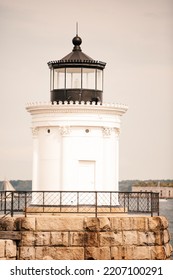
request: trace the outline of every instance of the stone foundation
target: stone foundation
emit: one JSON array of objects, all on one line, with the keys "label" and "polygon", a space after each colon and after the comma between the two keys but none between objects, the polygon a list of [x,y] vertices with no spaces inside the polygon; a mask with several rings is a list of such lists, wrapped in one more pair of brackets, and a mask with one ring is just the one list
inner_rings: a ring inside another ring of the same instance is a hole
[{"label": "stone foundation", "polygon": [[161,216],[153,217],[130,216],[122,217],[113,216],[107,217],[98,217],[66,216],[52,216],[13,217],[0,218],[0,259],[35,260],[51,259],[60,260],[85,260],[89,259],[102,260],[156,260],[165,260],[170,258],[172,248],[169,242],[170,238],[168,228],[168,222],[166,218]]}]

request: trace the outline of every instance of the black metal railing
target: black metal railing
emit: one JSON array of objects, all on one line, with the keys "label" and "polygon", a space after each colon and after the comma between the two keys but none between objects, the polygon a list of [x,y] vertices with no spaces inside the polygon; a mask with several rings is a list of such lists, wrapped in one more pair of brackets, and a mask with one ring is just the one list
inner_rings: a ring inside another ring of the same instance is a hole
[{"label": "black metal railing", "polygon": [[50,191],[0,191],[0,215],[11,215],[22,214],[26,216],[30,214],[49,213],[77,213],[94,214],[96,217],[101,214],[106,214],[111,213],[115,214],[118,213],[139,214],[141,213],[150,214],[152,217],[154,214],[159,215],[159,193],[149,192],[102,192],[72,191],[56,191],[58,192]]}]

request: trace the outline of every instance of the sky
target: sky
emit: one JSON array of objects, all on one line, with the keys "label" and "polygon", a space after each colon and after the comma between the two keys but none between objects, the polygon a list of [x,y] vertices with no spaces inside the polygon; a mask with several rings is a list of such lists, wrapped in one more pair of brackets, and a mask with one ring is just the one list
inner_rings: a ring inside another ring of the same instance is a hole
[{"label": "sky", "polygon": [[135,179],[144,180],[153,179],[173,179],[173,0],[168,0],[47,0],[0,0],[0,134],[0,180],[8,179],[13,180],[32,180],[32,148],[31,117],[25,109],[27,102],[50,101],[48,61],[60,59],[72,51],[72,39],[76,33],[76,21],[79,25],[79,35],[82,39],[82,51],[94,59],[106,62],[104,77],[104,102],[110,102],[126,104],[129,108],[127,112],[122,118],[120,141],[120,180]]}]

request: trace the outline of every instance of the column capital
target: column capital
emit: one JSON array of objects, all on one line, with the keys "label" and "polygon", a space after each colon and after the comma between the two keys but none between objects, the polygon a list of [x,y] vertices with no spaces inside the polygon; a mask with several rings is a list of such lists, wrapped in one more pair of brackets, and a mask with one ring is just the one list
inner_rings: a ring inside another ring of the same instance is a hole
[{"label": "column capital", "polygon": [[115,132],[117,137],[119,137],[120,133],[120,128],[115,128]]},{"label": "column capital", "polygon": [[104,137],[110,137],[112,133],[113,129],[114,128],[108,127],[102,127],[102,132]]},{"label": "column capital", "polygon": [[33,137],[37,137],[38,136],[39,128],[37,127],[32,127],[31,130],[32,128],[32,133]]},{"label": "column capital", "polygon": [[71,130],[70,127],[71,126],[63,126],[59,127],[60,134],[63,136],[70,135]]}]

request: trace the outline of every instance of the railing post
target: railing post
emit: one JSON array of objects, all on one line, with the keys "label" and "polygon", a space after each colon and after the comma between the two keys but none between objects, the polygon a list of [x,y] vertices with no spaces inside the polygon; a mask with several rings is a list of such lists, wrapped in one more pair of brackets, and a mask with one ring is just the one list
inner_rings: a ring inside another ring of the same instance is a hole
[{"label": "railing post", "polygon": [[60,213],[62,210],[61,208],[62,204],[62,191],[60,191]]},{"label": "railing post", "polygon": [[139,212],[139,197],[140,193],[136,193],[137,195],[137,212]]},{"label": "railing post", "polygon": [[153,217],[153,193],[151,191],[150,195],[151,193],[151,217]]},{"label": "railing post", "polygon": [[17,203],[18,207],[18,211],[20,211],[20,193],[18,191],[17,196],[17,200],[18,198]]},{"label": "railing post", "polygon": [[79,191],[77,191],[77,214],[79,211]]},{"label": "railing post", "polygon": [[125,192],[124,194],[124,214],[125,212],[125,208],[126,204],[125,206],[126,201]]},{"label": "railing post", "polygon": [[2,196],[3,198],[2,193],[1,191],[1,200],[0,198],[1,206],[1,212],[2,210],[2,205],[3,201],[2,203]]},{"label": "railing post", "polygon": [[27,215],[27,192],[25,192],[25,218]]},{"label": "railing post", "polygon": [[112,192],[110,192],[110,212],[112,212]]},{"label": "railing post", "polygon": [[11,217],[13,217],[13,209],[14,211],[13,207],[14,199],[14,194],[12,190],[11,193]]},{"label": "railing post", "polygon": [[6,198],[7,192],[5,190],[5,195],[4,208],[4,213],[6,216]]},{"label": "railing post", "polygon": [[149,199],[150,193],[148,193],[147,198],[147,211],[149,212],[150,207],[149,206]]},{"label": "railing post", "polygon": [[157,208],[158,206],[157,211],[159,217],[159,208],[160,210],[159,203],[159,193],[157,193]]},{"label": "railing post", "polygon": [[42,195],[43,193],[43,202],[42,200],[43,204],[43,214],[44,212],[45,199],[45,192],[43,191]]},{"label": "railing post", "polygon": [[95,192],[95,217],[97,217],[97,192]]}]

